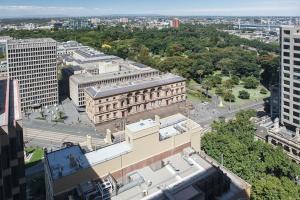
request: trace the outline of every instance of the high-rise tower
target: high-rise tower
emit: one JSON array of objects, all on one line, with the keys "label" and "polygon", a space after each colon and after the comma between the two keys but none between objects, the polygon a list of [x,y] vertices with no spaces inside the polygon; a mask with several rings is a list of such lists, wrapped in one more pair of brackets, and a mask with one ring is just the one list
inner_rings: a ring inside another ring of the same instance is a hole
[{"label": "high-rise tower", "polygon": [[57,45],[55,40],[48,38],[42,38],[40,39],[10,40],[7,41],[7,49],[6,47],[7,55],[8,71],[10,79],[17,79],[20,86],[21,107],[23,111],[32,109],[38,107],[56,104],[58,103],[58,92],[57,69]]},{"label": "high-rise tower", "polygon": [[293,131],[300,127],[300,26],[281,26],[281,35],[280,39],[281,45],[281,88],[280,107],[281,112],[280,117],[280,121],[284,126]]}]

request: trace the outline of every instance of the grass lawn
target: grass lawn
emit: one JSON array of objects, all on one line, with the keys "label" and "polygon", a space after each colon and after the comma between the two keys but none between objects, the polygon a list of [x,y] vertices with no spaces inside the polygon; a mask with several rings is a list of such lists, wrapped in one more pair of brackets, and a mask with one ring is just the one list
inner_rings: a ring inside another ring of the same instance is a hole
[{"label": "grass lawn", "polygon": [[[239,104],[245,104],[252,101],[252,102],[256,100],[261,100],[270,96],[270,93],[269,90],[267,94],[261,94],[260,91],[263,88],[265,88],[261,85],[259,85],[257,89],[246,89],[242,86],[244,85],[237,85],[239,86],[235,86],[232,91],[236,98],[236,103]],[[246,100],[238,98],[239,92],[239,91],[243,90],[247,91],[250,95],[250,99],[246,99]]]},{"label": "grass lawn", "polygon": [[209,101],[211,100],[204,95],[202,93],[200,90],[201,89],[201,85],[194,81],[195,80],[190,80],[187,85],[187,99],[194,102],[202,102]]},{"label": "grass lawn", "polygon": [[36,164],[41,161],[44,155],[44,152],[42,148],[39,148],[29,147],[25,149],[26,153],[31,153],[33,154],[31,158],[28,162],[25,163],[26,167],[30,167]]},{"label": "grass lawn", "polygon": [[[256,88],[258,89],[248,89],[244,88],[243,83],[241,80],[239,85],[235,85],[233,89],[232,88],[232,92],[236,98],[234,103],[232,104],[239,105],[243,105],[257,100],[261,100],[270,96],[270,92],[268,90],[267,94],[261,94],[260,91],[263,87],[264,88],[261,84]],[[246,99],[246,100],[238,98],[239,92],[239,91],[243,90],[247,91],[250,95],[250,99]],[[222,76],[222,84],[223,82],[231,78],[228,76]],[[217,88],[212,88],[209,92],[213,93],[214,95]],[[220,74],[218,70],[215,74]],[[225,102],[224,102],[225,104],[227,103]]]}]

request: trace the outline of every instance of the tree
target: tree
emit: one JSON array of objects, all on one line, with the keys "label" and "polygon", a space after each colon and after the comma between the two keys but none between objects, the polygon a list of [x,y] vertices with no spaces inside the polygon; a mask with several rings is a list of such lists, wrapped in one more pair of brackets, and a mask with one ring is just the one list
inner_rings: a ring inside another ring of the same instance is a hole
[{"label": "tree", "polygon": [[221,121],[215,121],[212,126],[212,131],[204,136],[201,144],[204,151],[219,162],[221,162],[221,155],[223,154],[225,167],[226,167],[244,179],[252,185],[251,199],[257,200],[264,199],[298,199],[300,195],[300,186],[295,183],[295,178],[300,176],[300,166],[290,160],[281,148],[275,148],[269,144],[259,141],[254,140],[254,136],[255,130],[253,125],[250,120],[257,112],[253,110],[239,112],[235,118],[227,122]]},{"label": "tree", "polygon": [[243,79],[244,85],[245,88],[248,89],[256,89],[258,87],[259,83],[255,77],[251,76],[249,77],[247,77]]},{"label": "tree", "polygon": [[239,91],[239,93],[238,97],[241,99],[249,99],[250,97],[250,95],[247,91],[243,90],[241,91]]},{"label": "tree", "polygon": [[223,94],[224,101],[231,102],[235,102],[235,96],[231,93],[233,92],[227,91]]},{"label": "tree", "polygon": [[232,89],[234,86],[234,84],[232,80],[231,79],[227,79],[229,80],[224,81],[223,86],[228,89]]},{"label": "tree", "polygon": [[221,96],[224,94],[224,89],[222,87],[218,87],[218,89],[217,87],[215,91],[216,95]]},{"label": "tree", "polygon": [[231,77],[232,84],[233,83],[235,85],[239,85],[240,84],[240,80],[238,76],[234,75]]}]

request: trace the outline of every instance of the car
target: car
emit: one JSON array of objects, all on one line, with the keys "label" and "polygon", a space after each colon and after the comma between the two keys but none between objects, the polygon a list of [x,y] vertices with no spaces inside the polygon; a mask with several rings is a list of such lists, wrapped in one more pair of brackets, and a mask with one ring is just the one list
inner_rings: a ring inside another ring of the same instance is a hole
[{"label": "car", "polygon": [[207,102],[203,102],[203,105],[208,105],[210,103]]},{"label": "car", "polygon": [[62,147],[70,147],[75,145],[71,142],[63,142],[62,145]]}]

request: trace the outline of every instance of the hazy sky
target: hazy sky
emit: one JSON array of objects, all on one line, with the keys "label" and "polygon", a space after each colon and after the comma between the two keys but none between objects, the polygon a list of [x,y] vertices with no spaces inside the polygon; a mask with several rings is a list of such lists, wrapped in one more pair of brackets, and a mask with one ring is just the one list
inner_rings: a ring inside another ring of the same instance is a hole
[{"label": "hazy sky", "polygon": [[235,15],[252,16],[265,16],[269,15],[278,16],[300,16],[300,0],[0,0],[0,17],[50,16],[56,15],[63,16],[86,16],[97,15],[122,14],[150,14],[173,15],[218,15],[231,16]]}]

